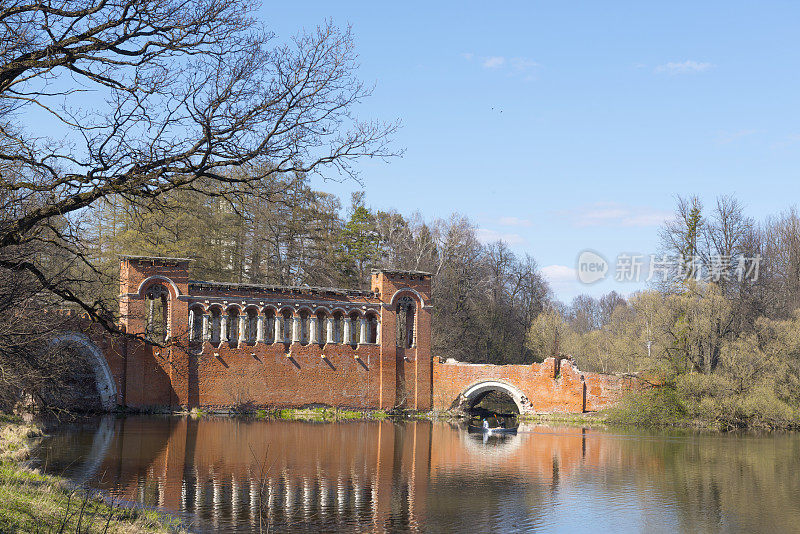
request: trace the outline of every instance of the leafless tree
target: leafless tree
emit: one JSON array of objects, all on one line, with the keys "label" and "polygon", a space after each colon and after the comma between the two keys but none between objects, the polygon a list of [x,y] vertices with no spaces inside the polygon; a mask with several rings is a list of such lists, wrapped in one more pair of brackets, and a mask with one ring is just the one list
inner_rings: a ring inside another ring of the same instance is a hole
[{"label": "leafless tree", "polygon": [[[353,161],[362,157],[391,157],[390,137],[398,125],[357,120],[353,110],[371,91],[356,78],[357,59],[350,30],[329,23],[281,40],[254,18],[255,4],[239,0],[5,0],[0,3],[0,286],[0,293],[12,299],[13,321],[5,314],[0,330],[12,330],[14,321],[32,322],[26,307],[34,299],[70,304],[114,331],[115,303],[102,299],[97,282],[112,286],[116,282],[99,269],[88,239],[92,208],[112,196],[147,210],[158,209],[166,193],[184,190],[227,199],[241,194],[270,196],[277,178],[299,174],[323,174],[334,178],[357,176]],[[0,356],[6,361],[23,346],[2,338]]]}]

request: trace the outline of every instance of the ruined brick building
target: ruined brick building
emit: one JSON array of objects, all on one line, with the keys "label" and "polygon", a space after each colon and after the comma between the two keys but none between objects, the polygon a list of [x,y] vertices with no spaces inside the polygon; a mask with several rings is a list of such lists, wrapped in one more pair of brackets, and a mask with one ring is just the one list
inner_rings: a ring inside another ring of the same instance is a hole
[{"label": "ruined brick building", "polygon": [[428,273],[390,270],[374,271],[369,291],[303,287],[282,287],[197,281],[189,279],[189,260],[176,258],[128,257],[121,258],[120,296],[120,317],[125,330],[157,343],[127,342],[126,353],[113,373],[118,378],[120,403],[130,407],[163,406],[177,407],[296,406],[315,404],[368,408],[430,410],[432,406],[432,363],[430,347],[430,299],[431,277]]},{"label": "ruined brick building", "polygon": [[595,411],[608,405],[632,384],[629,379],[579,371],[570,361],[553,358],[529,365],[483,365],[439,360],[431,355],[431,277],[430,273],[380,269],[372,273],[370,290],[255,285],[189,280],[189,259],[127,256],[120,263],[120,325],[137,339],[109,336],[93,324],[80,331],[62,333],[53,341],[80,349],[93,369],[101,407],[110,410],[118,406],[136,409],[243,409],[321,405],[363,409],[443,410],[472,407],[491,391],[499,391],[511,397],[520,413]]}]

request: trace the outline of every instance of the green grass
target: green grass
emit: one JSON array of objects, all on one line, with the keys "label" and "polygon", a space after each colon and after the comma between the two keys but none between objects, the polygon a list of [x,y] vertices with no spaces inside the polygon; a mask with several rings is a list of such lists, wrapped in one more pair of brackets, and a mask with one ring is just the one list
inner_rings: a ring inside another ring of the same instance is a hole
[{"label": "green grass", "polygon": [[262,418],[272,417],[277,419],[290,420],[296,420],[320,422],[326,422],[352,420],[384,420],[390,417],[384,410],[367,410],[363,411],[355,410],[346,410],[337,408],[323,407],[315,407],[311,408],[294,408],[280,409],[273,412],[268,412],[265,410],[260,410],[256,412],[256,416]]},{"label": "green grass", "polygon": [[0,416],[0,509],[0,532],[7,533],[45,532],[118,533],[151,533],[182,532],[180,522],[154,510],[123,507],[107,501],[72,485],[64,479],[47,475],[26,467],[21,463],[29,456],[31,439],[41,435],[39,428],[6,416]]}]

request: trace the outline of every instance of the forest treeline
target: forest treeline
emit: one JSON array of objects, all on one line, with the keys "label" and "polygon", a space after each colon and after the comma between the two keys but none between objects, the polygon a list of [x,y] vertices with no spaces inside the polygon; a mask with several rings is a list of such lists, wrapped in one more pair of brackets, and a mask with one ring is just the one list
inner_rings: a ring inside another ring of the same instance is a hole
[{"label": "forest treeline", "polygon": [[[531,362],[547,357],[525,341],[532,322],[553,299],[533,257],[515,255],[503,241],[486,244],[479,242],[476,227],[464,216],[454,215],[445,220],[426,221],[418,214],[407,217],[393,211],[373,210],[366,205],[364,192],[355,193],[346,208],[336,196],[312,189],[306,176],[299,174],[275,180],[258,195],[217,196],[189,191],[170,192],[161,197],[158,207],[126,202],[123,196],[110,196],[85,215],[93,222],[86,237],[93,264],[101,267],[103,280],[115,280],[121,254],[191,257],[195,260],[190,266],[192,278],[226,282],[299,286],[368,288],[371,269],[381,267],[425,271],[433,274],[433,349],[436,356],[472,362],[513,363]],[[109,284],[99,288],[109,302],[116,298],[116,288]]]},{"label": "forest treeline", "polygon": [[[781,427],[797,426],[800,401],[800,216],[794,209],[758,222],[747,216],[740,202],[730,197],[720,197],[712,207],[704,207],[698,198],[679,199],[674,215],[660,230],[661,251],[692,265],[677,266],[660,284],[624,299],[614,293],[598,299],[580,295],[568,306],[555,306],[537,317],[531,329],[531,343],[541,346],[559,339],[559,350],[573,356],[581,370],[640,374],[663,386],[631,396],[614,414],[619,420],[640,423],[671,423],[692,421],[727,428],[747,426]],[[758,270],[741,275],[736,270],[740,258],[758,258]],[[727,269],[719,270],[720,258]]]}]

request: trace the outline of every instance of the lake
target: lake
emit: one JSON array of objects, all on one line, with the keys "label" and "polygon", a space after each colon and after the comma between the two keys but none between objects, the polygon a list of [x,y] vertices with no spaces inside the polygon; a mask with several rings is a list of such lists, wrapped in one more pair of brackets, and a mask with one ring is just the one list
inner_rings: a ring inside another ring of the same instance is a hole
[{"label": "lake", "polygon": [[195,531],[257,532],[262,531],[357,532],[391,531],[452,532],[797,532],[800,528],[800,434],[791,433],[750,435],[604,430],[524,424],[517,435],[485,438],[453,423],[422,421],[361,421],[326,423],[207,417],[198,419],[158,416],[116,418],[109,416],[56,428],[35,450],[34,462],[48,473],[58,474],[121,499],[177,514]]}]

